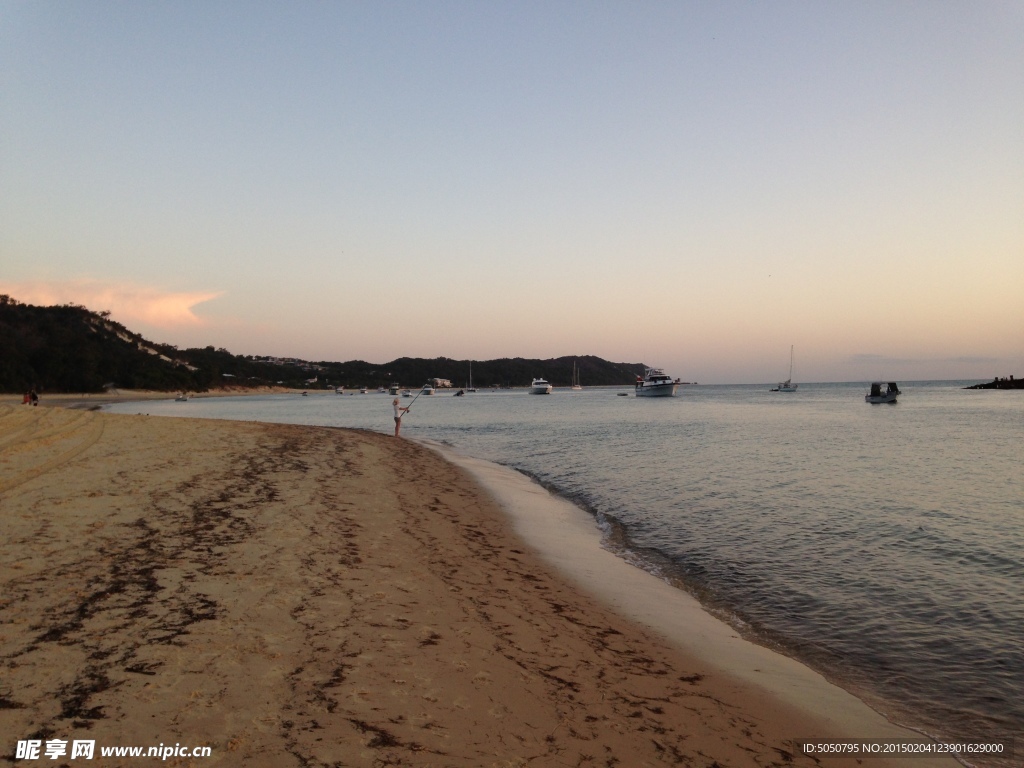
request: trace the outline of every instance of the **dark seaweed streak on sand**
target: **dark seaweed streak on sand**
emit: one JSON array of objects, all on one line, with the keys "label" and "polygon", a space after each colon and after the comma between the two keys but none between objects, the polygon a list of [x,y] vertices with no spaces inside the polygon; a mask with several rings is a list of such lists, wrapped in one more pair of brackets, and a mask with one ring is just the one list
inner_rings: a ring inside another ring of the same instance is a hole
[{"label": "dark seaweed streak on sand", "polygon": [[[91,721],[106,717],[103,708],[89,703],[92,696],[113,686],[109,674],[115,670],[153,676],[159,666],[135,660],[140,648],[149,645],[180,644],[192,625],[218,617],[218,602],[191,586],[198,576],[213,576],[224,569],[230,548],[243,543],[254,531],[253,515],[260,505],[273,501],[278,496],[271,475],[283,469],[303,469],[293,466],[301,446],[294,437],[233,458],[229,471],[222,473],[200,473],[187,482],[152,496],[149,513],[124,526],[115,540],[73,562],[9,584],[5,602],[41,600],[58,591],[54,585],[81,583],[81,588],[68,599],[48,608],[44,621],[30,629],[38,634],[30,642],[0,659],[7,670],[30,662],[31,655],[51,643],[82,647],[88,660],[75,671],[74,679],[49,695],[60,701],[58,720],[70,720],[75,728],[90,728]],[[53,720],[23,738],[44,738],[64,732],[67,726]],[[161,583],[160,572],[170,567],[183,575],[173,589]],[[31,707],[4,691],[3,708]],[[107,639],[131,637],[130,641]]]}]

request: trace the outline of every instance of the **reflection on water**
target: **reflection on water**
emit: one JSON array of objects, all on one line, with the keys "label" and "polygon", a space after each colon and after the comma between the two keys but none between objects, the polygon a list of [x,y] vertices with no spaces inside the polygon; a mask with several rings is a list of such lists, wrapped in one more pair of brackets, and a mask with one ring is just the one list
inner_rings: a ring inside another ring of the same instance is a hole
[{"label": "reflection on water", "polygon": [[[530,397],[520,392],[483,392],[464,397],[420,397],[403,424],[403,434],[445,441],[468,453],[521,469],[592,510],[610,535],[610,543],[662,575],[683,584],[746,631],[805,660],[913,725],[961,738],[1006,737],[1024,723],[1024,653],[1024,479],[1024,396],[1016,392],[976,392],[941,383],[906,384],[898,405],[865,405],[863,385],[803,385],[797,395],[769,393],[766,387],[685,387],[676,399],[619,398],[614,389],[558,390],[551,397]],[[359,427],[385,432],[392,430],[390,397],[381,395],[332,396],[214,399],[118,406],[111,410]]]}]

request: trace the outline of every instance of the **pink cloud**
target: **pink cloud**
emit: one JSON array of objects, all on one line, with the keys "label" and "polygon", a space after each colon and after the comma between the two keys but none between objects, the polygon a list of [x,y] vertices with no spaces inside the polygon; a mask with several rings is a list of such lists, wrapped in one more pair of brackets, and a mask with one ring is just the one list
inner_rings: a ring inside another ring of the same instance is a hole
[{"label": "pink cloud", "polygon": [[6,294],[21,302],[46,306],[71,303],[82,305],[94,311],[110,311],[112,318],[127,325],[133,322],[141,322],[162,329],[204,325],[204,321],[193,313],[193,307],[221,296],[225,292],[168,292],[155,287],[126,283],[107,283],[90,280],[76,280],[59,282],[30,282],[12,283],[0,281],[0,294]]}]

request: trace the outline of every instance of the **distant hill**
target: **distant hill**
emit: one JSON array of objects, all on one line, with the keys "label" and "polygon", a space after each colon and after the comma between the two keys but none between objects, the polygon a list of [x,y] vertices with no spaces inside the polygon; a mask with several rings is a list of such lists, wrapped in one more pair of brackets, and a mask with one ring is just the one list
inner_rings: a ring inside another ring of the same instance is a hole
[{"label": "distant hill", "polygon": [[[235,355],[213,347],[182,349],[149,341],[109,318],[109,313],[97,313],[76,305],[41,307],[22,303],[0,294],[0,392],[21,393],[30,389],[53,393],[99,392],[108,388],[203,391],[227,386],[250,387],[273,385],[297,388],[376,387],[397,383],[413,389],[434,378],[449,379],[455,387],[465,386],[469,377],[469,361],[444,358],[426,359],[402,358],[381,364],[362,361],[334,362]],[[566,357],[544,360],[512,358],[472,362],[473,383],[477,388],[527,386],[534,377],[544,377],[558,387],[570,385],[574,360],[584,386],[631,384],[643,370],[643,364],[611,363],[595,356]]]},{"label": "distant hill", "polygon": [[[594,356],[566,356],[547,360],[517,358],[506,358],[484,361],[472,361],[472,373],[473,385],[478,388],[528,386],[533,378],[543,377],[556,386],[570,386],[575,360],[583,385],[591,386],[632,384],[636,376],[643,373],[644,364],[613,363]],[[433,359],[401,358],[382,365],[354,361],[343,363],[322,363],[332,374],[345,381],[347,386],[386,386],[392,382],[417,387],[433,377],[447,379],[458,389],[468,384],[470,361],[440,357]]]}]

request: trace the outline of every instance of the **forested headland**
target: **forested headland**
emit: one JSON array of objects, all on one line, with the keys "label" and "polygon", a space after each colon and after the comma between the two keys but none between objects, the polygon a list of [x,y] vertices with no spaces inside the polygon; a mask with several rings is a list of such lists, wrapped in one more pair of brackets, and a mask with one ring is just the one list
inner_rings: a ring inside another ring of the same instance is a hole
[{"label": "forested headland", "polygon": [[[212,346],[184,349],[148,340],[111,319],[108,312],[95,312],[78,305],[41,307],[22,303],[0,294],[0,392],[96,393],[111,389],[136,389],[198,392],[229,387],[251,388],[273,386],[303,389],[377,387],[396,383],[412,389],[434,378],[450,379],[454,387],[463,387],[469,382],[470,360],[401,358],[386,363],[313,361],[236,354]],[[627,385],[645,368],[642,363],[613,363],[594,356],[566,356],[543,360],[518,358],[472,361],[472,384],[479,388],[528,386],[532,378],[543,377],[556,386],[569,386],[575,362],[584,386]]]},{"label": "forested headland", "polygon": [[967,387],[964,389],[1024,389],[1024,379],[1015,379],[1012,374],[1008,377],[1002,378],[998,377],[994,378],[992,382],[982,383]]}]

